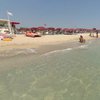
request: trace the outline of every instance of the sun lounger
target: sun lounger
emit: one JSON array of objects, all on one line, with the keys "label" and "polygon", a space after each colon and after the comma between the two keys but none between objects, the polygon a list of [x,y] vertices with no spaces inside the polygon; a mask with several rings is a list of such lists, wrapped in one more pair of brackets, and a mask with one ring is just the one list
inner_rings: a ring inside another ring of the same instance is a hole
[{"label": "sun lounger", "polygon": [[41,35],[39,33],[27,32],[24,34],[29,37],[41,37]]}]

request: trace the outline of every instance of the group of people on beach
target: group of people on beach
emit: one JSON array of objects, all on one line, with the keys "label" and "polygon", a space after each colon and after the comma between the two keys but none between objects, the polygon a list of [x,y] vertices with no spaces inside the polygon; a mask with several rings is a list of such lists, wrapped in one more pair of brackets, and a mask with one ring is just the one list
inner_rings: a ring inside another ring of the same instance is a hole
[{"label": "group of people on beach", "polygon": [[[90,32],[89,36],[94,37],[94,33],[92,33]],[[96,38],[98,38],[98,31],[96,31]]]},{"label": "group of people on beach", "polygon": [[[82,35],[80,35],[79,40],[80,43],[85,43],[85,41],[86,41]],[[98,38],[98,31],[94,31],[96,32],[96,38]],[[89,36],[94,37],[94,34],[90,33]]]}]

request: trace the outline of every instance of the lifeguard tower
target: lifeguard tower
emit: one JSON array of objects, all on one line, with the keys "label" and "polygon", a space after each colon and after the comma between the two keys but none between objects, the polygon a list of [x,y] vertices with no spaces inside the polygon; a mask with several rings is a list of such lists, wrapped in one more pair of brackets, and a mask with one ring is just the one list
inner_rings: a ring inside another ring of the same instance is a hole
[{"label": "lifeguard tower", "polygon": [[21,24],[18,22],[16,22],[4,19],[0,19],[0,34],[7,34],[5,33],[10,34],[17,34],[17,31],[16,24]]}]

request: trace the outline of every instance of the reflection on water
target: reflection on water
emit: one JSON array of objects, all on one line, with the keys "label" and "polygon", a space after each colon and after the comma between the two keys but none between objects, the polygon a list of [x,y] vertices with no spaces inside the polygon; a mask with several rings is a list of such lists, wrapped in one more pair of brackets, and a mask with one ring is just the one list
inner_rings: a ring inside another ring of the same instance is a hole
[{"label": "reflection on water", "polygon": [[7,70],[3,71],[0,75],[0,100],[99,100],[100,96],[100,60],[99,62],[100,56],[100,52],[99,54],[100,49],[99,45],[100,45],[99,41],[96,41],[90,45],[83,47],[85,46],[83,46],[68,50],[68,49],[57,52],[49,53],[49,55],[44,55],[34,58],[34,56],[28,57],[30,56],[20,58],[16,57],[12,59],[6,60],[9,65],[5,64],[5,65],[10,66],[16,66],[9,70]]}]

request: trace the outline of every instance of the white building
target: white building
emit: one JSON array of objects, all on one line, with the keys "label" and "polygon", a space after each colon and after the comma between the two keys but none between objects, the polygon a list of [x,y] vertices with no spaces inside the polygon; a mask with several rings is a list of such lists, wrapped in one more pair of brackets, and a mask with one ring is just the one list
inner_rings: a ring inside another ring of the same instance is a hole
[{"label": "white building", "polygon": [[4,34],[8,33],[9,34],[16,34],[17,32],[16,28],[16,24],[21,24],[18,22],[14,22],[4,19],[0,19],[0,34]]}]

